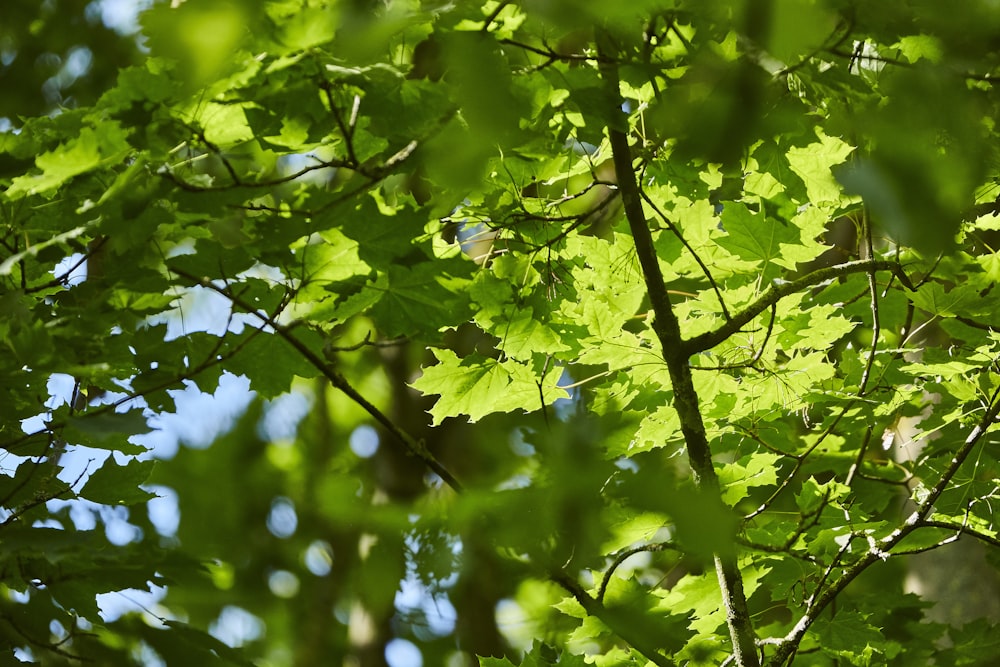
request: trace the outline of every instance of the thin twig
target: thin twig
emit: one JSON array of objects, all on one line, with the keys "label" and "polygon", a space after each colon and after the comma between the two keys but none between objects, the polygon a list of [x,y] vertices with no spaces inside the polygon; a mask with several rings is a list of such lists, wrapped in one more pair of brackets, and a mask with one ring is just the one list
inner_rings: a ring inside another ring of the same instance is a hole
[{"label": "thin twig", "polygon": [[612,575],[621,564],[627,559],[633,555],[645,552],[657,552],[675,548],[670,543],[666,542],[649,544],[627,549],[617,555],[604,573],[597,595],[597,601],[603,604],[603,600]]},{"label": "thin twig", "polygon": [[655,637],[646,637],[642,631],[638,631],[631,625],[624,621],[611,610],[604,606],[602,602],[589,595],[578,582],[561,570],[550,574],[550,578],[570,593],[584,609],[588,615],[598,618],[610,629],[630,644],[648,660],[659,667],[676,667],[676,663],[661,654]]},{"label": "thin twig", "polygon": [[776,304],[772,304],[768,324],[763,341],[759,345],[752,359],[748,361],[734,364],[725,364],[711,367],[691,365],[692,370],[736,370],[744,368],[755,368],[762,356],[766,348],[768,342],[772,334],[776,318]]},{"label": "thin twig", "polygon": [[160,170],[160,174],[185,191],[198,193],[205,192],[222,192],[231,190],[273,187],[291,182],[311,172],[323,169],[336,169],[340,168],[353,169],[353,164],[340,160],[321,160],[313,156],[309,156],[317,160],[317,164],[305,167],[293,173],[271,179],[260,181],[242,181],[216,186],[201,186],[195,185],[177,176],[170,167]]},{"label": "thin twig", "polygon": [[332,87],[329,81],[324,80],[319,87],[324,93],[331,113],[343,137],[346,148],[349,163],[356,167],[360,167],[360,163],[356,155],[353,143],[353,134],[344,122],[333,99]]},{"label": "thin twig", "polygon": [[389,340],[375,341],[371,340],[372,331],[368,331],[362,341],[348,346],[340,346],[326,345],[323,349],[324,354],[356,351],[365,347],[386,348],[399,346],[411,341],[407,335]]},{"label": "thin twig", "polygon": [[[858,390],[858,396],[862,398],[865,394],[878,347],[878,342],[880,334],[880,324],[878,294],[875,269],[871,266],[867,271],[870,293],[870,305],[872,313],[872,340],[870,352],[864,368]],[[865,245],[865,259],[874,260],[874,249],[872,235],[872,226],[866,208],[862,214],[862,227]]]},{"label": "thin twig", "polygon": [[926,520],[921,524],[920,528],[936,528],[956,531],[956,536],[965,535],[974,538],[992,546],[1000,548],[1000,538],[972,529],[965,525],[961,524],[954,524],[950,522],[939,520]]},{"label": "thin twig", "polygon": [[497,4],[497,6],[484,20],[484,24],[480,31],[482,33],[488,33],[491,26],[502,11],[510,4],[509,0],[503,0]]},{"label": "thin twig", "polygon": [[729,321],[732,319],[722,294],[715,280],[708,267],[684,237],[680,230],[665,214],[659,207],[646,193],[644,189],[640,187],[639,192],[643,199],[664,222],[677,239],[681,242],[698,264],[715,293],[725,319]]},{"label": "thin twig", "polygon": [[598,62],[606,62],[600,55],[594,56],[575,54],[564,54],[557,52],[546,46],[545,48],[538,47],[514,40],[505,38],[497,41],[498,43],[512,46],[540,55],[544,56],[552,61],[575,61]]},{"label": "thin twig", "polygon": [[334,368],[294,335],[291,328],[280,323],[270,316],[258,310],[230,290],[219,286],[210,280],[198,277],[176,267],[169,267],[172,272],[194,283],[218,293],[246,312],[256,317],[264,324],[270,327],[337,388],[363,409],[381,425],[412,454],[418,458],[448,486],[456,491],[461,491],[463,487],[451,472],[431,454],[423,442],[414,438],[404,431],[362,395]]}]

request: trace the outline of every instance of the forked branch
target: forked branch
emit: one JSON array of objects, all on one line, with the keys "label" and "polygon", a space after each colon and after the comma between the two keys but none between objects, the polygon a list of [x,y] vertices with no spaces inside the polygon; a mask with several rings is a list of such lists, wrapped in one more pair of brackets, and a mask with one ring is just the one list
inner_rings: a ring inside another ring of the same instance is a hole
[{"label": "forked branch", "polygon": [[[610,122],[607,129],[624,209],[654,314],[653,329],[660,343],[662,354],[670,375],[674,407],[677,412],[687,449],[689,463],[698,488],[713,496],[719,494],[719,481],[716,474],[689,362],[690,350],[684,345],[678,321],[665,285],[649,227],[643,212],[641,195],[636,179],[629,140],[624,129],[628,120],[621,110],[623,104],[617,67],[609,56],[615,47],[605,32],[598,35],[598,50],[609,113],[618,120]],[[737,667],[759,667],[756,639],[751,622],[740,571],[734,554],[716,554],[714,559]],[[738,331],[742,323],[731,330]]]}]

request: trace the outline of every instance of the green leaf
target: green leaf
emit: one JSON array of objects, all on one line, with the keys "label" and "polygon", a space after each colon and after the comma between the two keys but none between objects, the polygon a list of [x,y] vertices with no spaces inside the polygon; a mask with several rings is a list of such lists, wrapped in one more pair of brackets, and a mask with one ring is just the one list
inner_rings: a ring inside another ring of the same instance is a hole
[{"label": "green leaf", "polygon": [[[240,349],[239,353],[234,356],[228,368],[232,373],[245,375],[250,381],[251,388],[265,398],[273,398],[290,390],[295,377],[314,378],[320,374],[320,370],[304,357],[286,340],[280,335],[272,333],[248,334],[249,339]],[[321,349],[322,345],[316,342],[321,338],[316,332],[301,329],[290,333],[297,339],[307,341],[306,345],[315,350]]]},{"label": "green leaf", "polygon": [[294,2],[272,2],[267,4],[265,11],[273,23],[278,34],[277,40],[286,52],[294,52],[303,51],[331,40],[335,35],[338,23],[337,12],[327,7],[302,5]]},{"label": "green leaf", "polygon": [[682,444],[682,436],[680,432],[680,421],[674,406],[662,406],[650,412],[644,416],[633,440],[629,442],[628,450],[620,454],[629,455],[655,448],[664,447],[676,447]]},{"label": "green leaf", "polygon": [[885,638],[878,628],[868,623],[860,613],[848,610],[844,610],[832,619],[817,619],[810,631],[816,634],[824,652],[833,655],[852,659],[855,664],[878,664],[877,660],[873,661],[873,656],[882,653],[881,647],[885,645]]},{"label": "green leaf", "polygon": [[60,496],[69,489],[69,485],[57,479],[52,479],[40,474],[35,465],[29,462],[19,464],[13,474],[0,474],[0,498],[4,499],[4,507],[9,508],[16,508],[39,498]]},{"label": "green leaf", "polygon": [[920,35],[909,35],[901,38],[895,45],[899,52],[911,62],[915,62],[923,58],[935,63],[940,62],[943,56],[941,40],[932,35],[922,34]]},{"label": "green leaf", "polygon": [[499,347],[507,357],[521,361],[529,361],[534,354],[553,354],[564,351],[569,350],[569,346],[562,343],[559,334],[539,320],[534,314],[532,309],[528,307],[514,311],[502,330],[497,332],[502,335]]},{"label": "green leaf", "polygon": [[439,364],[422,369],[422,375],[410,385],[426,395],[437,394],[441,396],[430,411],[434,424],[440,424],[444,418],[464,415],[474,422],[491,413],[517,410],[536,411],[558,399],[568,397],[567,392],[555,385],[561,374],[561,369],[552,369],[542,378],[537,378],[529,368],[511,360],[503,362],[478,355],[470,355],[460,360],[450,349],[431,349]]},{"label": "green leaf", "polygon": [[[995,633],[995,625],[991,626],[987,619],[977,619],[976,621],[966,624],[962,628],[950,630],[949,634],[954,644],[953,652],[960,664],[981,665],[986,664],[996,656],[996,651],[1000,649],[1000,642]],[[978,662],[968,662],[973,660]]]},{"label": "green leaf", "polygon": [[824,304],[806,308],[804,304],[797,307],[791,303],[791,312],[780,320],[777,329],[782,330],[778,335],[781,344],[789,349],[800,349],[823,350],[829,349],[833,344],[857,328],[857,324],[843,315],[843,309],[834,304]]},{"label": "green leaf", "polygon": [[788,163],[792,171],[800,177],[805,184],[808,200],[815,205],[831,202],[839,204],[845,198],[831,168],[836,165],[842,164],[855,149],[839,138],[828,136],[821,130],[817,130],[818,141],[803,147],[791,147],[787,152]]},{"label": "green leaf", "polygon": [[254,663],[247,659],[242,652],[227,645],[218,639],[205,632],[180,621],[166,620],[163,624],[172,629],[181,640],[210,653],[217,655],[225,664],[237,665],[244,667],[254,667]]},{"label": "green leaf", "polygon": [[151,460],[132,460],[120,467],[112,456],[99,468],[91,474],[79,495],[95,502],[111,505],[132,505],[147,501],[155,497],[155,495],[138,487],[146,482],[152,471],[155,461]]},{"label": "green leaf", "polygon": [[777,483],[777,475],[778,463],[783,457],[767,452],[757,452],[751,456],[745,457],[736,463],[723,465],[718,472],[720,484],[723,488],[722,499],[726,504],[733,506],[746,497],[748,488],[773,485]]},{"label": "green leaf", "polygon": [[848,487],[833,480],[821,484],[811,477],[803,482],[802,487],[796,497],[796,504],[804,515],[810,515],[816,512],[823,504],[836,502],[844,498],[849,492]]},{"label": "green leaf", "polygon": [[[424,262],[411,269],[394,265],[389,267],[386,280],[367,287],[365,291],[381,293],[381,298],[370,308],[369,313],[386,336],[393,337],[417,332],[428,334],[436,332],[445,327],[456,326],[466,319],[469,313],[468,297],[462,290],[468,280],[460,275],[468,270],[462,259],[448,262]],[[450,269],[460,272],[458,276],[446,272]]]},{"label": "green leaf", "polygon": [[602,546],[609,553],[615,552],[638,543],[648,543],[653,541],[656,534],[664,528],[668,522],[665,516],[652,513],[644,513],[630,517],[625,521],[614,526],[614,538]]},{"label": "green leaf", "polygon": [[480,667],[583,667],[587,664],[583,656],[575,655],[567,651],[560,651],[536,640],[532,645],[531,650],[524,654],[520,662],[516,665],[507,658],[498,658],[478,657]]},{"label": "green leaf", "polygon": [[69,417],[62,435],[68,442],[103,449],[108,449],[128,454],[138,454],[147,451],[144,447],[128,442],[130,436],[148,433],[150,428],[141,409],[135,409],[125,412],[117,412],[103,411],[96,414]]},{"label": "green leaf", "polygon": [[930,282],[920,287],[911,297],[913,304],[933,315],[952,316],[964,314],[981,299],[973,287],[966,285],[957,285],[949,287],[936,282]]},{"label": "green leaf", "polygon": [[107,122],[96,128],[84,127],[76,138],[61,144],[58,148],[40,155],[36,158],[36,165],[41,170],[41,174],[20,176],[14,179],[5,193],[5,197],[11,200],[19,199],[27,195],[45,193],[58,187],[73,177],[119,161],[124,158],[130,148],[126,140],[126,132],[117,122]]},{"label": "green leaf", "polygon": [[726,205],[722,213],[722,223],[728,235],[718,240],[719,245],[740,258],[763,264],[762,270],[765,277],[772,275],[774,270],[768,270],[768,263],[793,270],[797,263],[812,259],[814,255],[812,251],[801,244],[799,230],[788,222],[765,215],[751,213],[744,204],[732,202]]},{"label": "green leaf", "polygon": [[[35,526],[29,527],[22,524],[14,524],[5,528],[4,548],[10,553],[22,553],[26,555],[43,555],[55,563],[65,559],[79,558],[79,552],[94,551],[102,544],[102,538],[92,531],[77,531]],[[17,572],[4,573],[5,578]]]}]

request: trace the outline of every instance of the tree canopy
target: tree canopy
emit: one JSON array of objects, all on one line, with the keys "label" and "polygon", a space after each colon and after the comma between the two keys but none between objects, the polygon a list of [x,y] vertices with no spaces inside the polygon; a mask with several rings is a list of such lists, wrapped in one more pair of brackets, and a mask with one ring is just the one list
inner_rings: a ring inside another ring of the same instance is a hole
[{"label": "tree canopy", "polygon": [[6,2],[0,27],[0,333],[0,640],[5,664],[521,666],[989,665],[1000,651],[997,635],[1000,370],[1000,263],[999,8],[992,2],[816,0],[659,1],[173,0],[142,11],[139,36],[108,30],[96,2]]}]

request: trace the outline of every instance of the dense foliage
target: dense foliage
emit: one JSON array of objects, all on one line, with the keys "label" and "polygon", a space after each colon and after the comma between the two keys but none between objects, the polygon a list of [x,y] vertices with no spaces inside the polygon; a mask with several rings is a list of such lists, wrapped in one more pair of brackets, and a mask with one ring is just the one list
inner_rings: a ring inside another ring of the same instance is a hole
[{"label": "dense foliage", "polygon": [[[0,644],[6,662],[125,664],[385,665],[484,665],[989,665],[999,652],[997,621],[1000,372],[997,139],[1000,11],[993,2],[817,0],[472,2],[277,0],[159,1],[141,16],[143,56],[130,37],[100,39],[92,8],[86,41],[97,71],[120,70],[113,84],[81,68],[79,89],[40,102],[48,71],[30,72],[31,54],[71,49],[82,8],[53,14],[56,3],[9,2],[27,32],[1,32],[5,77],[18,83],[0,145]],[[945,613],[931,583],[976,566],[964,609]],[[920,570],[916,553],[959,553],[959,565]]]}]

